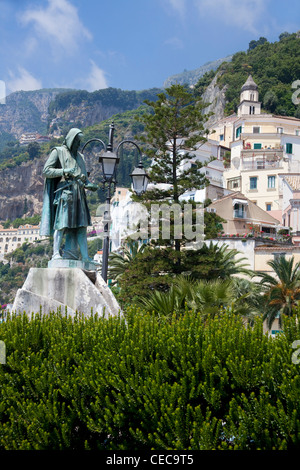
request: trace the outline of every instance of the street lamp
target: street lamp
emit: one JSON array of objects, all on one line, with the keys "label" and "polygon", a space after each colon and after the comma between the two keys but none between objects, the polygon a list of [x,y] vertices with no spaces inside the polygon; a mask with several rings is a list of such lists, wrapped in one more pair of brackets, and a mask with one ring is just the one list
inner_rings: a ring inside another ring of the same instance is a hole
[{"label": "street lamp", "polygon": [[114,122],[110,123],[109,140],[107,147],[101,139],[94,138],[86,142],[82,150],[82,153],[86,146],[92,142],[101,144],[105,151],[99,158],[102,168],[103,179],[102,181],[104,189],[106,183],[108,186],[106,201],[106,206],[103,219],[104,233],[103,245],[102,266],[102,271],[101,275],[105,282],[107,282],[108,261],[109,253],[109,242],[110,244],[109,235],[109,228],[111,223],[110,204],[112,194],[111,187],[112,183],[116,187],[116,174],[117,166],[120,160],[118,152],[121,147],[126,143],[132,144],[138,149],[140,156],[140,160],[137,168],[135,168],[131,174],[133,189],[137,195],[141,195],[146,191],[148,182],[148,177],[143,167],[142,162],[141,150],[137,144],[130,140],[123,140],[118,146],[116,152],[113,151]]},{"label": "street lamp", "polygon": [[134,169],[130,175],[132,180],[133,189],[135,193],[139,196],[146,192],[149,180],[149,178],[143,166],[141,158],[139,162],[138,167],[134,168]]}]

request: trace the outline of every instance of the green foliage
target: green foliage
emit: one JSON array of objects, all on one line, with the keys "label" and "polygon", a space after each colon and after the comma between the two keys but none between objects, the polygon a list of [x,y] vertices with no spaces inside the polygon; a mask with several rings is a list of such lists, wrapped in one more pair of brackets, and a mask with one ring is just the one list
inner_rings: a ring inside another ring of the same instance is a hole
[{"label": "green foliage", "polygon": [[125,305],[155,291],[167,292],[173,284],[176,277],[181,274],[188,276],[193,280],[210,280],[217,279],[226,280],[237,274],[251,275],[253,273],[248,268],[244,258],[237,259],[238,251],[233,249],[229,249],[226,245],[221,246],[215,245],[211,242],[209,245],[203,244],[200,250],[182,250],[178,252],[171,247],[163,248],[159,248],[148,245],[131,260],[127,265],[126,269],[118,279],[118,285],[120,289],[119,299],[121,303]]},{"label": "green foliage", "polygon": [[211,71],[205,73],[199,80],[195,86],[194,90],[195,96],[202,96],[211,82],[215,76],[217,72],[215,70],[211,70]]},{"label": "green foliage", "polygon": [[173,188],[169,191],[173,202],[177,203],[179,196],[187,190],[203,187],[207,182],[203,174],[198,171],[204,165],[199,162],[195,162],[194,166],[184,171],[179,167],[184,161],[188,162],[193,156],[187,149],[194,149],[199,142],[205,142],[205,130],[203,125],[207,118],[202,112],[204,106],[200,99],[196,99],[193,94],[182,85],[173,85],[158,95],[157,102],[146,100],[152,111],[141,116],[141,120],[145,125],[145,134],[142,139],[147,145],[145,152],[153,161],[149,175],[153,182],[170,184]]},{"label": "green foliage", "polygon": [[145,99],[154,99],[160,90],[155,88],[138,92],[136,91],[125,91],[110,87],[105,89],[97,90],[93,92],[88,92],[85,90],[71,90],[58,94],[49,106],[50,117],[59,111],[64,111],[71,106],[78,106],[84,104],[86,107],[94,105],[98,102],[100,102],[102,106],[117,108],[124,111],[131,110],[140,106]]},{"label": "green foliage", "polygon": [[[169,204],[179,204],[179,197],[188,190],[203,188],[208,182],[204,174],[199,171],[208,162],[191,161],[194,156],[190,149],[195,150],[198,143],[206,141],[204,124],[208,117],[203,114],[204,103],[188,89],[181,85],[172,85],[163,92],[158,94],[156,101],[144,100],[150,109],[139,118],[145,126],[145,132],[140,139],[147,145],[143,150],[152,162],[148,175],[153,183],[163,183],[168,185],[167,189],[163,190],[155,188],[146,192],[140,200],[149,204],[160,199]],[[175,246],[176,251],[180,251],[180,245],[184,244],[185,240],[181,241],[172,234],[171,239]],[[183,164],[187,164],[186,168],[182,168]]]},{"label": "green foliage", "polygon": [[95,254],[102,249],[102,239],[98,238],[93,239],[95,240],[88,241],[88,253],[89,257],[93,259]]},{"label": "green foliage", "polygon": [[[19,218],[14,219],[14,221],[12,222],[7,222],[13,226],[13,228],[17,228],[21,225],[27,225],[25,224],[32,225],[38,225],[40,222],[41,218],[42,217],[38,214],[35,215],[31,217]],[[6,224],[7,226],[7,223]]]},{"label": "green foliage", "polygon": [[248,51],[250,51],[254,49],[258,46],[263,44],[267,42],[267,39],[264,37],[260,37],[259,40],[255,41],[255,40],[250,41]]},{"label": "green foliage", "polygon": [[300,69],[299,48],[300,40],[294,33],[288,36],[282,37],[279,42],[270,43],[263,38],[257,41],[252,41],[247,52],[239,52],[234,55],[231,62],[225,63],[218,69],[223,72],[221,73],[217,83],[222,87],[227,85],[226,94],[227,105],[225,110],[227,115],[236,111],[240,98],[240,91],[250,72],[259,88],[260,101],[262,101],[265,110],[280,115],[294,116],[296,112],[297,108],[292,101],[292,94],[294,90],[291,87],[293,81],[298,80],[300,75]]},{"label": "green foliage", "polygon": [[208,239],[212,239],[216,238],[219,233],[223,231],[223,226],[222,224],[226,222],[225,219],[224,219],[215,213],[205,211],[204,214],[204,221],[205,229],[204,227],[205,238]]},{"label": "green foliage", "polygon": [[137,254],[145,249],[146,245],[137,243],[137,241],[129,240],[122,248],[121,253],[114,252],[110,253],[109,258],[109,267],[108,276],[115,284],[118,280],[124,273],[129,266],[132,261],[137,255]]},{"label": "green foliage", "polygon": [[204,323],[199,315],[188,311],[180,318],[172,317],[164,322],[133,307],[128,310],[126,319],[116,318],[105,319],[100,315],[83,316],[79,314],[73,319],[61,313],[55,313],[45,316],[37,314],[30,318],[25,315],[10,316],[0,326],[0,339],[6,343],[6,364],[0,366],[0,449],[5,450],[177,450],[295,450],[299,449],[300,403],[299,365],[292,364],[292,342],[300,337],[299,317],[290,319],[283,333],[274,339],[263,333],[262,322],[258,318],[253,327],[245,326],[241,318],[226,313]]},{"label": "green foliage", "polygon": [[300,262],[296,263],[293,256],[289,260],[282,256],[281,257],[268,262],[268,263],[275,275],[271,275],[264,272],[259,272],[255,274],[261,278],[260,285],[263,294],[262,299],[264,303],[264,319],[267,319],[268,327],[270,328],[277,315],[279,315],[279,325],[281,322],[282,316],[289,316],[293,315],[295,307],[298,305],[300,298]]},{"label": "green foliage", "polygon": [[[22,287],[29,271],[30,267],[47,267],[48,262],[52,255],[52,243],[48,241],[37,241],[34,243],[23,243],[22,246],[12,252],[5,255],[5,257],[8,261],[8,264],[0,263],[0,303],[12,303],[15,297],[17,289]],[[1,272],[1,264],[3,269]]]}]

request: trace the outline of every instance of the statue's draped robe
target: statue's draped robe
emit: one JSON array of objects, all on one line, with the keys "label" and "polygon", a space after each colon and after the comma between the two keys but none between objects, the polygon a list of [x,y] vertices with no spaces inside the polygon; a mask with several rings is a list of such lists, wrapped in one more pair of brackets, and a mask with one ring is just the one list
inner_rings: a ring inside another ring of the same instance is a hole
[{"label": "statue's draped robe", "polygon": [[[51,236],[55,230],[72,229],[91,225],[91,218],[87,203],[84,185],[81,180],[75,180],[75,178],[81,175],[87,176],[86,168],[83,155],[78,152],[75,158],[71,151],[72,144],[77,134],[81,133],[80,129],[71,129],[66,137],[63,145],[52,150],[44,167],[43,174],[45,178],[43,207],[40,230],[40,234],[44,236]],[[63,177],[63,169],[75,168],[75,172],[72,179]],[[58,190],[70,183],[72,183],[67,188]]]}]

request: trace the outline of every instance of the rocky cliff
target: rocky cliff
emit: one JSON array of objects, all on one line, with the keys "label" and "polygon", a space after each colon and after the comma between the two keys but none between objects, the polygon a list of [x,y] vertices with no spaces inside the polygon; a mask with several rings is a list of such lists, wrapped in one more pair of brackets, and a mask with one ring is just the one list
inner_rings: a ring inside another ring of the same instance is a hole
[{"label": "rocky cliff", "polygon": [[9,168],[1,171],[0,200],[0,220],[13,220],[18,217],[22,217],[24,213],[25,201],[28,209],[27,215],[33,215],[37,213],[41,213],[44,181],[42,175],[44,163],[44,159],[34,159],[36,160],[26,162],[13,168]]},{"label": "rocky cliff", "polygon": [[227,87],[220,88],[217,83],[220,73],[218,72],[210,84],[207,88],[202,96],[203,102],[210,104],[204,110],[204,114],[213,113],[206,124],[209,127],[224,117],[224,114],[226,102],[226,95],[225,97]]},{"label": "rocky cliff", "polygon": [[0,105],[0,132],[6,132],[18,139],[23,132],[31,132],[36,131],[40,133],[47,133],[48,110],[50,102],[54,100],[57,95],[65,91],[64,89],[41,89],[43,90],[31,91],[23,91],[15,92],[7,96],[6,103]]}]

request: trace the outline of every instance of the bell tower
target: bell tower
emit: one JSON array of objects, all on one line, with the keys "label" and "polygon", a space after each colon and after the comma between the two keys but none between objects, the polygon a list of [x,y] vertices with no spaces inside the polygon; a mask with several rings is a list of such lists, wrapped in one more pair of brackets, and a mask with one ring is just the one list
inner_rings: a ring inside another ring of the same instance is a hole
[{"label": "bell tower", "polygon": [[259,97],[258,87],[250,74],[248,78],[244,84],[241,89],[240,99],[240,103],[238,107],[238,117],[245,115],[261,114],[261,102],[258,101]]}]

